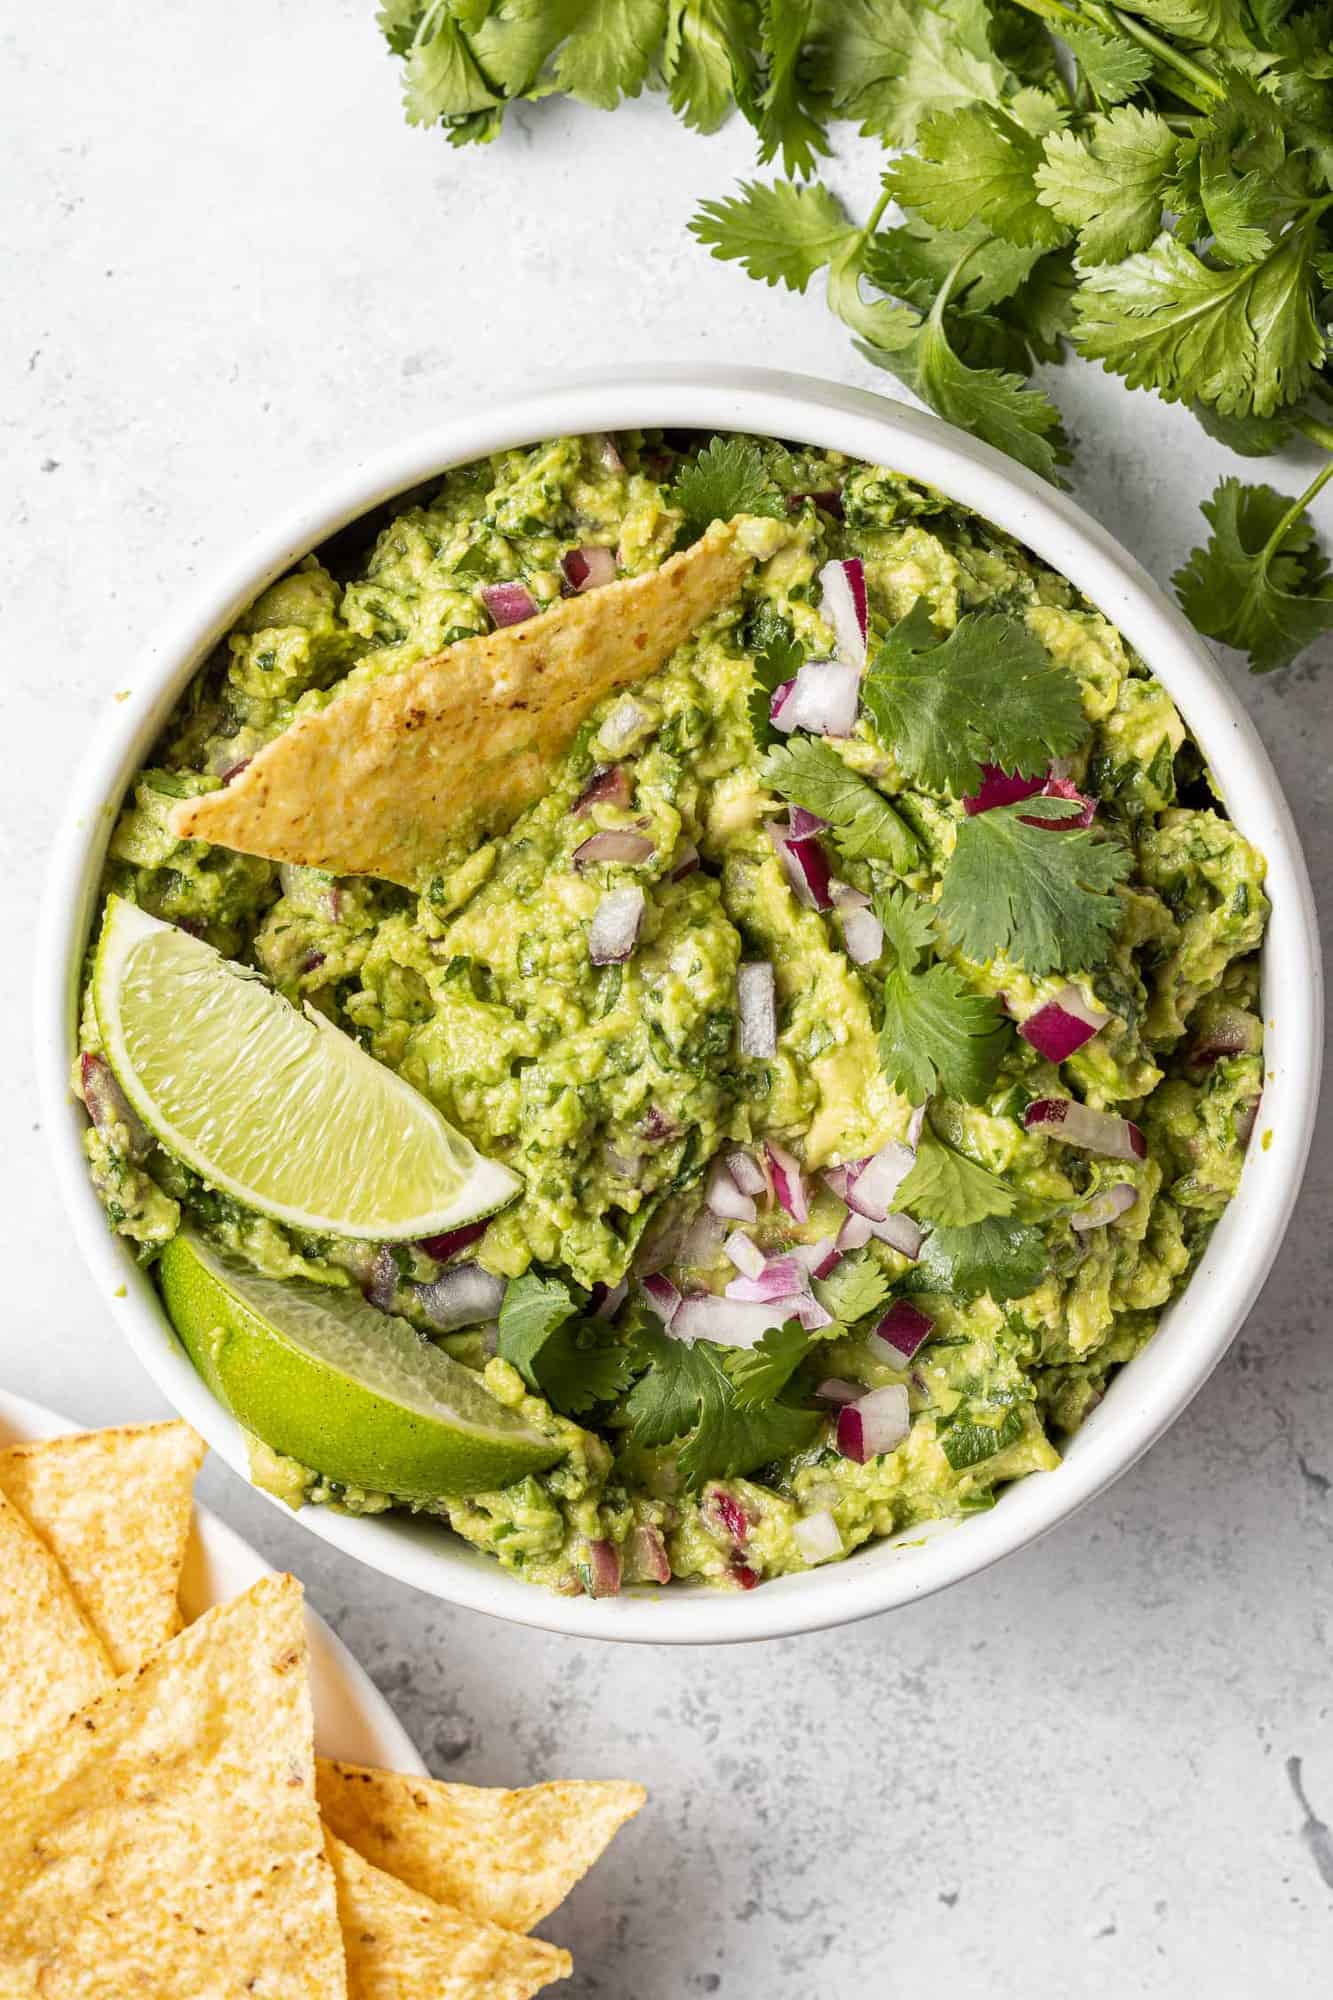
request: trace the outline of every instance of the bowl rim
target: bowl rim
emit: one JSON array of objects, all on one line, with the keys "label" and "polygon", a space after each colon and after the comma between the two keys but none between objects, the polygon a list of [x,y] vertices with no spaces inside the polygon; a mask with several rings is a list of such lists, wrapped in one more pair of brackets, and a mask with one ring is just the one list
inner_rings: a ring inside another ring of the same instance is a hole
[{"label": "bowl rim", "polygon": [[1258,733],[1194,630],[1135,560],[1065,494],[940,419],[867,391],[774,370],[681,365],[589,371],[525,389],[413,433],[314,482],[313,496],[189,588],[182,608],[125,668],[132,687],[101,720],[74,779],[47,871],[35,960],[34,1039],[43,1126],[78,1244],[127,1342],[158,1388],[242,1478],[247,1475],[244,1439],[186,1360],[146,1274],[108,1229],[79,1144],[84,1118],[70,1087],[79,982],[105,845],[125,786],[199,663],[256,593],[340,527],[449,468],[489,452],[558,435],[658,426],[741,431],[833,448],[932,486],[1015,537],[1074,584],[1121,632],[1168,689],[1205,752],[1233,818],[1266,854],[1272,913],[1263,953],[1263,1008],[1267,1030],[1264,1105],[1239,1188],[1184,1292],[1069,1445],[1058,1470],[1013,1483],[989,1512],[868,1545],[847,1562],[769,1581],[754,1594],[680,1585],[599,1600],[560,1597],[523,1582],[437,1526],[397,1515],[356,1518],[309,1506],[298,1516],[317,1536],[382,1573],[464,1607],[570,1636],[659,1643],[719,1643],[775,1637],[847,1623],[912,1602],[984,1569],[1052,1529],[1124,1474],[1180,1414],[1231,1344],[1271,1268],[1296,1200],[1315,1124],[1321,1061],[1322,981],[1314,900],[1295,823]]}]

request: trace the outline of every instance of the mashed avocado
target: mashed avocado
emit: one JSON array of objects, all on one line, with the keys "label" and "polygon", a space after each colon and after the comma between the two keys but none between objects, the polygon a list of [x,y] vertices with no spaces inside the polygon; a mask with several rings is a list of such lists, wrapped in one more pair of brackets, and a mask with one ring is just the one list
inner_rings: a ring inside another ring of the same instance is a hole
[{"label": "mashed avocado", "polygon": [[[321,1009],[522,1178],[523,1194],[474,1240],[391,1247],[298,1237],[222,1198],[90,1096],[89,1164],[112,1223],[150,1260],[185,1220],[272,1275],[359,1286],[483,1373],[491,1393],[564,1444],[561,1463],[504,1491],[436,1504],[454,1529],[536,1583],[595,1593],[676,1574],[742,1588],[924,1521],[988,1507],[1005,1481],[1059,1464],[1054,1439],[1077,1428],[1186,1279],[1236,1184],[1263,1072],[1256,955],[1266,919],[1263,860],[1231,824],[1167,692],[1067,582],[978,518],[884,470],[769,443],[751,447],[753,578],[657,675],[601,706],[537,803],[500,837],[441,857],[420,895],[173,838],[171,803],[219,785],[295,717],[356,679],[390,673],[490,626],[486,588],[521,581],[538,612],[578,578],[577,551],[612,550],[619,575],[655,568],[690,531],[685,506],[700,440],[650,433],[549,442],[458,469],[359,549],[346,536],[262,594],[198,677],[125,802],[110,844],[105,886],[256,968],[289,1000]],[[772,691],[836,647],[823,565],[859,562],[872,654],[897,633],[1014,632],[1076,687],[1077,744],[1053,765],[1045,790],[1091,822],[1091,846],[1116,850],[1109,935],[1085,963],[1033,971],[1016,947],[969,960],[937,924],[931,970],[994,1022],[980,1084],[909,1090],[886,1016],[895,959],[915,979],[885,895],[927,929],[977,801],[936,782],[862,709],[850,735],[811,737],[851,782],[860,819],[813,830],[839,893],[803,893],[782,840],[798,829],[773,761]],[[861,1228],[839,1172],[897,1145],[932,1163],[937,1185],[881,1227]],[[500,1327],[432,1327],[429,1284],[462,1259],[509,1282]],[[748,1308],[743,1335],[671,1341],[639,1285],[645,1276]],[[376,1510],[394,1497],[346,1491],[256,1445],[255,1476],[287,1497]],[[1061,1061],[1013,1030],[1072,991],[1099,1026]],[[604,897],[628,885],[644,893],[629,955],[595,964],[588,931]],[[740,968],[772,968],[776,1032],[758,1055],[737,1002]],[[795,1256],[804,1317],[753,1331],[774,1264]],[[1064,1098],[1100,1117],[1112,1152],[1064,1142],[1039,1107]],[[858,1450],[838,1408],[877,1392],[865,1411],[907,1413],[883,1449]],[[909,1358],[875,1335],[889,1309],[909,1305],[929,1328]],[[852,954],[848,912],[881,911],[881,952]],[[85,1009],[84,1058],[98,1058],[96,1026]]]}]

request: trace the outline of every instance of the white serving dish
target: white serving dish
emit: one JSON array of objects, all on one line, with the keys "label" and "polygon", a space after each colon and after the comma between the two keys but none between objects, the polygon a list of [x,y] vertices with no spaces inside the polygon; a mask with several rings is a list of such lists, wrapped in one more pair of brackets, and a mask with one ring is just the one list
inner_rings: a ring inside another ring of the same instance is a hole
[{"label": "white serving dish", "polygon": [[195,668],[256,593],[334,531],[453,464],[552,435],[654,426],[738,430],[834,448],[925,482],[1009,532],[1064,575],[1113,622],[1166,685],[1203,750],[1236,823],[1267,856],[1273,912],[1264,950],[1266,1094],[1240,1188],[1193,1277],[1146,1350],[1129,1365],[1068,1447],[1060,1469],[1009,1486],[992,1511],[863,1549],[847,1562],[771,1581],[750,1594],[676,1585],[599,1600],[553,1596],[518,1580],[435,1524],[393,1515],[356,1519],[316,1506],[299,1517],[317,1535],[380,1571],[453,1602],[543,1629],[624,1640],[705,1644],[773,1636],[845,1623],[910,1602],[978,1571],[1049,1530],[1123,1474],[1178,1416],[1223,1355],[1253,1304],[1278,1250],[1297,1195],[1315,1120],[1323,1006],[1314,904],[1294,821],[1258,734],[1197,635],[1140,566],[1070,499],[988,447],[932,417],[875,395],[808,378],[752,369],[660,369],[577,379],[446,420],[328,478],[297,517],[279,523],[189,591],[170,629],[107,676],[130,695],[105,713],[76,782],[51,867],[37,958],[36,1037],[45,1126],[79,1242],[113,1318],[165,1395],[242,1477],[246,1466],[244,1442],[179,1348],[150,1280],[107,1226],[79,1150],[84,1114],[68,1089],[77,993],[104,848],[122,794]]}]

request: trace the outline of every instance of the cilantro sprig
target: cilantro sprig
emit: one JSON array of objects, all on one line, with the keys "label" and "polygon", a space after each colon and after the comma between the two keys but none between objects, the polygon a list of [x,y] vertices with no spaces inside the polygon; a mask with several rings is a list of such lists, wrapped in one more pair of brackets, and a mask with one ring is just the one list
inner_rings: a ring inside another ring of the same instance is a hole
[{"label": "cilantro sprig", "polygon": [[934,625],[927,602],[921,597],[885,638],[863,681],[862,698],[881,741],[890,748],[909,782],[958,797],[980,788],[985,761],[1029,777],[1045,771],[1051,759],[1073,751],[1088,733],[1078,683],[1071,671],[1052,657],[1021,621],[1000,613],[966,614],[947,636]]},{"label": "cilantro sprig", "polygon": [[764,780],[779,796],[829,821],[836,846],[847,859],[886,861],[897,874],[907,874],[921,859],[916,837],[889,800],[865,778],[853,771],[836,749],[815,737],[797,735],[771,750],[764,767]]},{"label": "cilantro sprig", "polygon": [[[1037,365],[1080,354],[1136,386],[1191,405],[1214,436],[1267,458],[1296,433],[1333,454],[1328,292],[1333,261],[1333,91],[1328,0],[1139,0],[1130,8],[1093,0],[606,0],[381,0],[379,23],[401,71],[407,118],[443,128],[452,145],[492,141],[513,104],[561,93],[603,110],[659,85],[687,126],[710,133],[735,109],[754,129],[757,158],[782,172],[702,203],[690,227],[703,247],[764,283],[803,292],[822,274],[827,303],[874,363],[893,371],[939,412],[1049,478],[1068,457],[1055,403],[1031,380]],[[1258,672],[1283,664],[1329,629],[1326,571],[1306,509],[1319,482],[1294,503],[1261,482],[1211,502],[1211,534],[1177,578],[1183,604],[1205,632],[1247,651]],[[854,122],[866,147],[888,151],[882,195],[861,221],[817,178],[833,119]],[[700,497],[692,522],[722,502]]]},{"label": "cilantro sprig", "polygon": [[586,1297],[561,1280],[530,1272],[509,1281],[500,1310],[497,1352],[517,1369],[529,1389],[543,1397],[564,1414],[578,1416],[624,1392],[634,1375],[631,1353],[605,1322],[583,1316]]},{"label": "cilantro sprig", "polygon": [[921,961],[937,942],[932,907],[897,887],[878,898],[876,909],[885,932],[886,949],[891,961],[884,977],[879,1052],[884,1071],[895,1088],[912,1102],[921,1103],[937,1092],[965,1101],[982,1102],[990,1092],[1012,1031],[997,1000],[969,989],[958,969],[942,961],[923,966]]},{"label": "cilantro sprig", "polygon": [[1037,979],[1055,971],[1092,970],[1105,963],[1122,910],[1113,888],[1130,873],[1131,857],[1126,847],[1097,829],[1076,824],[1083,810],[1077,799],[1041,798],[1041,824],[1033,824],[1031,800],[991,809],[960,821],[954,852],[945,870],[937,909],[941,924],[968,958],[983,964],[1001,953]]},{"label": "cilantro sprig", "polygon": [[683,537],[694,541],[715,521],[726,521],[743,514],[780,518],[785,512],[784,504],[757,445],[749,438],[718,436],[682,467],[670,495],[684,515]]},{"label": "cilantro sprig", "polygon": [[770,1387],[791,1360],[784,1382],[800,1360],[790,1358],[794,1342],[785,1328],[751,1367],[748,1379],[736,1384],[728,1370],[726,1352],[710,1344],[675,1341],[642,1314],[633,1336],[633,1358],[643,1370],[626,1399],[631,1444],[645,1448],[664,1447],[684,1439],[676,1463],[685,1490],[695,1490],[710,1478],[723,1478],[750,1472],[772,1460],[790,1456],[811,1444],[823,1420],[822,1414],[768,1399]]}]

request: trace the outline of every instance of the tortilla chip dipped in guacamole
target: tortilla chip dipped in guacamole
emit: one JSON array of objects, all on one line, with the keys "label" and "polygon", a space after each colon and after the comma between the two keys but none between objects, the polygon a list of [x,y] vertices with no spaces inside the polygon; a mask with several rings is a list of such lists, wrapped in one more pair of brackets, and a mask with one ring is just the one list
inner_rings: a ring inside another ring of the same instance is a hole
[{"label": "tortilla chip dipped in guacamole", "polygon": [[[260,595],[197,675],[125,800],[108,848],[104,937],[135,915],[186,931],[234,974],[342,1031],[320,1044],[350,1072],[349,1039],[467,1148],[460,1227],[366,1230],[341,1183],[371,1189],[390,1217],[427,1211],[395,1178],[396,1122],[331,1147],[319,1090],[288,1091],[283,1168],[332,1181],[282,1209],[260,1185],[275,1065],[216,1031],[206,1053],[230,1091],[214,1150],[173,1151],[169,1122],[141,1112],[143,1076],[201,1074],[190,1007],[135,1013],[135,1074],[102,1023],[128,1016],[95,993],[84,1013],[81,1080],[90,1168],[112,1225],[166,1273],[184,1341],[201,1352],[198,1265],[222,1270],[276,1370],[246,1414],[255,1477],[293,1503],[432,1515],[526,1581],[594,1598],[686,1578],[733,1590],[849,1556],[864,1543],[991,1506],[1010,1481],[1046,1470],[1187,1281],[1239,1179],[1264,1073],[1257,961],[1267,915],[1263,859],[1232,823],[1182,718],[1151,668],[1067,581],[980,517],[884,469],[773,440],[642,432],[547,441],[456,469],[357,552],[345,536]],[[533,738],[507,780],[471,731],[505,689],[513,633],[528,660],[555,659],[580,720]],[[286,772],[273,812],[305,812],[298,745],[316,735],[338,749],[324,786],[349,845],[247,849],[240,825],[264,770]],[[688,620],[645,630],[644,673],[625,681],[597,610],[641,583],[643,605],[685,551],[710,583]],[[373,774],[343,727],[427,681],[458,791],[438,817],[419,746],[386,731]],[[441,1470],[424,1486],[405,1445],[428,1352],[471,1377],[432,1397]],[[281,1359],[293,1349],[338,1369],[339,1407],[388,1406],[371,1424],[325,1423]],[[491,1439],[520,1426],[530,1457],[468,1482],[455,1440],[465,1422]],[[447,710],[450,660],[478,673],[466,716]],[[198,1168],[226,1143],[245,1156],[222,1184]],[[411,830],[386,818],[398,775]],[[353,1222],[303,1227],[295,1211]]]}]

